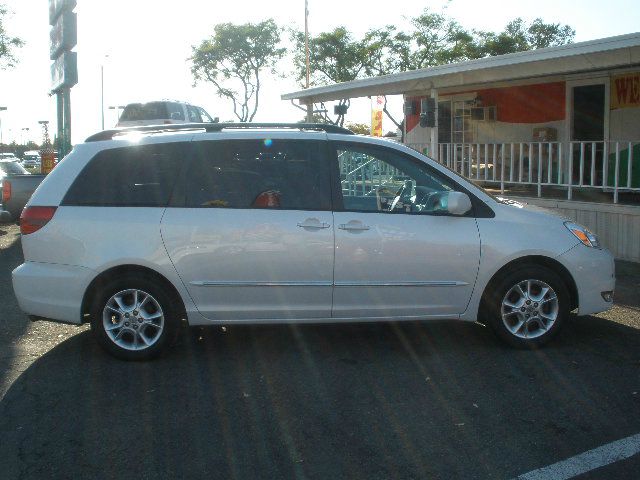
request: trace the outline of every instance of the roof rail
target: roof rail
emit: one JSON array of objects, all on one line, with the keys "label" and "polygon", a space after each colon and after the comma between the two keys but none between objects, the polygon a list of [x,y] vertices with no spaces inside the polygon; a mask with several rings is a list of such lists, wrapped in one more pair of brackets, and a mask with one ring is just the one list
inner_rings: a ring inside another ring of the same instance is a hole
[{"label": "roof rail", "polygon": [[85,142],[93,142],[106,140],[110,140],[115,136],[133,132],[152,133],[158,133],[189,130],[204,130],[207,132],[219,132],[225,129],[258,129],[262,128],[273,129],[288,129],[311,130],[323,131],[327,133],[354,134],[351,130],[331,124],[315,123],[185,123],[181,124],[152,125],[133,127],[127,127],[105,130],[92,135],[85,140]]}]

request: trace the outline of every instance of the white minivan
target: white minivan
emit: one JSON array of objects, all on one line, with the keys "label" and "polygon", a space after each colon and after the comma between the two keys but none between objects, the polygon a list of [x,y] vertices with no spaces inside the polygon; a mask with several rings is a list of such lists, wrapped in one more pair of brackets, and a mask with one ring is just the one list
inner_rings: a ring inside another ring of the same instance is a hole
[{"label": "white minivan", "polygon": [[157,355],[176,333],[181,318],[193,326],[288,322],[341,322],[445,319],[486,322],[505,342],[518,347],[536,347],[551,339],[575,308],[580,316],[611,308],[615,282],[613,257],[589,230],[568,220],[515,202],[498,199],[428,157],[397,143],[355,135],[339,126],[310,124],[203,124],[102,131],[78,146],[47,177],[32,196],[20,219],[25,262],[13,271],[13,286],[21,308],[33,318],[80,324],[89,321],[97,340],[109,352],[124,359],[144,359]]}]

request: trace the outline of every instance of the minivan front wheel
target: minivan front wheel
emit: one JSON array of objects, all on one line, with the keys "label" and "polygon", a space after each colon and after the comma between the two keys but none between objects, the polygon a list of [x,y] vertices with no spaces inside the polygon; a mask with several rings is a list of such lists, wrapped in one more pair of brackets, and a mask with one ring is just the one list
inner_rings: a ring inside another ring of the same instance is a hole
[{"label": "minivan front wheel", "polygon": [[142,360],[155,357],[160,353],[177,330],[177,317],[172,307],[171,297],[163,287],[143,277],[135,276],[124,276],[108,283],[100,292],[95,302],[91,317],[92,330],[100,345],[109,353],[119,358],[127,360]]},{"label": "minivan front wheel", "polygon": [[537,266],[529,266],[507,273],[504,278],[498,281],[496,287],[489,294],[489,308],[491,312],[489,323],[498,336],[513,346],[524,348],[528,348],[540,346],[547,342],[557,333],[569,314],[569,296],[567,288],[561,278],[554,272],[546,268]]}]

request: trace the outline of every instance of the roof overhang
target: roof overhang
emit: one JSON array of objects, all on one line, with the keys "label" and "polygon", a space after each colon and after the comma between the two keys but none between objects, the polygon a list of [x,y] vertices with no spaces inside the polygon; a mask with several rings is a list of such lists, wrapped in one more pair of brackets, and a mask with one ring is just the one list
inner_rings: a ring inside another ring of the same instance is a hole
[{"label": "roof overhang", "polygon": [[635,33],[555,47],[491,57],[417,70],[306,89],[282,95],[283,100],[299,100],[302,104],[378,95],[390,95],[429,90],[517,80],[523,80],[538,77],[564,75],[636,66],[640,65],[640,33]]}]

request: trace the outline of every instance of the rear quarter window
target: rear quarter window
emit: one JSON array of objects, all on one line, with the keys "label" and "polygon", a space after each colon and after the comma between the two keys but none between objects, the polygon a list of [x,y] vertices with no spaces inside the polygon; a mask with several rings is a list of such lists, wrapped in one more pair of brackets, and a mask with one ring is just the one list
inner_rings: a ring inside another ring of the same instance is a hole
[{"label": "rear quarter window", "polygon": [[73,206],[138,206],[163,207],[167,205],[182,164],[186,161],[190,146],[188,142],[127,147],[107,150],[98,153],[81,172],[71,186],[63,200],[62,205]]}]

